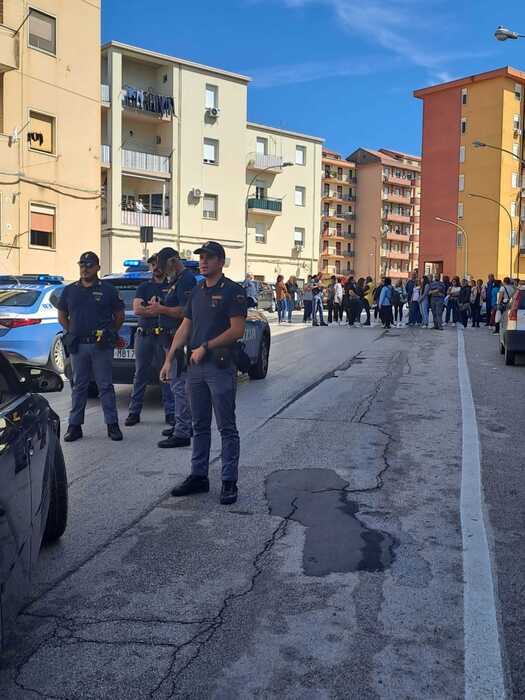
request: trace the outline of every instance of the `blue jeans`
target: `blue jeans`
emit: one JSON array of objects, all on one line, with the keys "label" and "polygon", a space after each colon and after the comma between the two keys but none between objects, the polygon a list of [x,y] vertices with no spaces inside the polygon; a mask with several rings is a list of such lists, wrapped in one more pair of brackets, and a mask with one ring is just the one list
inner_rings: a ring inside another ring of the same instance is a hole
[{"label": "blue jeans", "polygon": [[313,298],[312,313],[312,323],[315,324],[317,323],[317,314],[319,314],[321,324],[324,323],[323,307],[322,298],[321,296],[316,296]]},{"label": "blue jeans", "polygon": [[118,423],[118,417],[115,394],[112,378],[113,349],[99,349],[94,342],[89,344],[79,344],[77,352],[71,355],[71,361],[73,378],[72,401],[72,408],[69,419],[69,425],[78,426],[83,425],[89,383],[94,378],[98,388],[106,425]]},{"label": "blue jeans", "polygon": [[187,387],[193,422],[193,446],[191,468],[192,475],[208,476],[211,441],[211,423],[213,411],[222,442],[222,480],[237,480],[240,445],[240,440],[236,425],[235,406],[237,379],[237,369],[233,367],[218,369],[212,361],[205,361],[197,365],[190,365],[188,370]]},{"label": "blue jeans", "polygon": [[287,299],[286,302],[288,320],[289,323],[293,322],[292,321],[292,313],[294,309],[294,301],[291,299]]},{"label": "blue jeans", "polygon": [[286,311],[287,307],[287,304],[285,299],[281,300],[278,300],[277,303],[278,323],[282,322],[285,318]]},{"label": "blue jeans", "polygon": [[428,297],[426,297],[419,302],[421,315],[423,320],[423,325],[428,325],[429,321],[429,301]]},{"label": "blue jeans", "polygon": [[[145,392],[148,385],[153,379],[152,372],[158,373],[158,369],[164,363],[165,355],[164,347],[160,337],[153,335],[144,335],[136,333],[134,342],[135,356],[135,371],[133,387],[129,408],[130,413],[139,415],[142,409]],[[174,400],[172,392],[168,384],[161,383],[162,398],[165,414],[171,416],[174,412]]]}]

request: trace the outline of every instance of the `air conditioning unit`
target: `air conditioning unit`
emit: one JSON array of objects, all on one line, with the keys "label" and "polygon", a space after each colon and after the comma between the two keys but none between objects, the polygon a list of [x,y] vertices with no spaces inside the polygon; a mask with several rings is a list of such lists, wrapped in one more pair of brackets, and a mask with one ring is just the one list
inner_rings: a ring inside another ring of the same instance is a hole
[{"label": "air conditioning unit", "polygon": [[191,194],[194,199],[200,199],[202,196],[202,190],[201,190],[198,188],[194,188],[191,190]]},{"label": "air conditioning unit", "polygon": [[220,113],[220,109],[215,107],[208,107],[210,108],[206,108],[206,116],[212,119],[216,119],[218,118]]}]

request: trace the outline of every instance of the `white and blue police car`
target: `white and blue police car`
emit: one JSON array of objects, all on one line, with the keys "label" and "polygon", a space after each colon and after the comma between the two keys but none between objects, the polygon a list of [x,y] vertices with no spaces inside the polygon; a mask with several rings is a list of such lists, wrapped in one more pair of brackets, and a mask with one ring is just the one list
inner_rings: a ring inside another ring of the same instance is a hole
[{"label": "white and blue police car", "polygon": [[58,301],[65,286],[64,277],[41,274],[16,276],[0,275],[0,350],[6,354],[11,361],[22,361],[41,366],[47,366],[60,373],[64,373],[65,359],[61,338],[63,330],[58,321]]}]

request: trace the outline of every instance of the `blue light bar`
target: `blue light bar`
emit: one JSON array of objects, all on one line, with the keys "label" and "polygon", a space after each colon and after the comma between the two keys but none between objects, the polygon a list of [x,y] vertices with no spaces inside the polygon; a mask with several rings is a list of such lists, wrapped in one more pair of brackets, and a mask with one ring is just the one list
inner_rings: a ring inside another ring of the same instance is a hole
[{"label": "blue light bar", "polygon": [[138,267],[144,264],[142,260],[130,259],[128,260],[124,260],[124,267]]}]

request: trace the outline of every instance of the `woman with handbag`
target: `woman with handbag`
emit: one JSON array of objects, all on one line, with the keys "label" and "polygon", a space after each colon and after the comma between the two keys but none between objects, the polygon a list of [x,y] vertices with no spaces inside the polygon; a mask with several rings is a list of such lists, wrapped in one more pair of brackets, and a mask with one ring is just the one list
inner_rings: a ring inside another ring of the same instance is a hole
[{"label": "woman with handbag", "polygon": [[505,277],[502,284],[499,289],[496,300],[495,325],[494,334],[499,334],[501,317],[514,293],[515,289],[509,277]]}]

